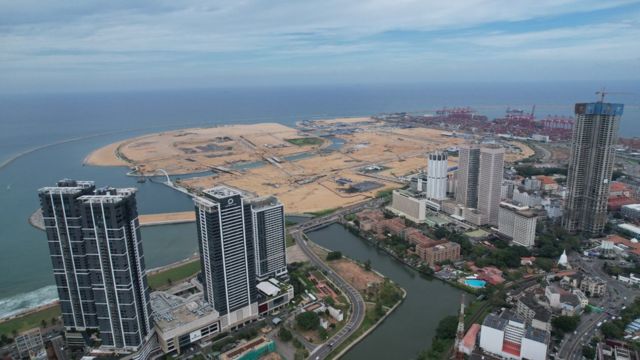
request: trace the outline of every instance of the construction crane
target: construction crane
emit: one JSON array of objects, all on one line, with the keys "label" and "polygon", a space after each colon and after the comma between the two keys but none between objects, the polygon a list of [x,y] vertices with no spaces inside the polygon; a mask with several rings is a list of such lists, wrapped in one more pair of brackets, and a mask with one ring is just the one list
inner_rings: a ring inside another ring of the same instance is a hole
[{"label": "construction crane", "polygon": [[599,102],[604,102],[604,100],[605,96],[610,94],[613,95],[613,94],[620,95],[635,95],[634,93],[628,92],[613,92],[605,91],[607,90],[603,87],[600,91],[595,92],[595,94],[599,96],[600,98]]}]

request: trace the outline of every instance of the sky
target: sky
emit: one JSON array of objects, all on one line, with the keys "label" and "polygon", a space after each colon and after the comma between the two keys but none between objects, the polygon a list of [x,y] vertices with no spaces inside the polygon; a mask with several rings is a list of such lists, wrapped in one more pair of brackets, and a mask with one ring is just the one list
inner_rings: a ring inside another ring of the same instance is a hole
[{"label": "sky", "polygon": [[233,1],[119,0],[104,1],[0,0],[0,93],[156,89],[276,85],[502,81],[640,80],[640,1],[620,0],[500,0],[321,0],[237,0]]}]

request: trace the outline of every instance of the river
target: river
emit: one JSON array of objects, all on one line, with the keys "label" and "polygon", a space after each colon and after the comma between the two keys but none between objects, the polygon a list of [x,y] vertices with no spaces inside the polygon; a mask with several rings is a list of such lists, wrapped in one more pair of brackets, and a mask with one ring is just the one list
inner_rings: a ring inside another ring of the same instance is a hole
[{"label": "river", "polygon": [[449,286],[438,280],[425,278],[390,256],[349,232],[341,225],[336,224],[307,234],[310,239],[324,247],[341,252],[350,258],[360,261],[371,260],[372,267],[398,284],[407,291],[406,299],[379,327],[347,353],[343,358],[347,360],[374,359],[406,359],[415,358],[420,351],[429,347],[439,321],[447,315],[456,315],[459,305],[461,290]]}]

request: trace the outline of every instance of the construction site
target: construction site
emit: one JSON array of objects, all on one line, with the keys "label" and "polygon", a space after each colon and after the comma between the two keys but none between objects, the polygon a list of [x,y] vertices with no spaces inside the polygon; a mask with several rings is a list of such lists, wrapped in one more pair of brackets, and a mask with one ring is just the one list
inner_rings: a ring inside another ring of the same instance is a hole
[{"label": "construction site", "polygon": [[[379,191],[402,187],[406,176],[424,170],[426,166],[426,152],[454,148],[470,140],[460,137],[453,137],[431,128],[395,126],[383,121],[364,117],[343,119],[303,121],[294,128],[275,123],[185,129],[152,134],[126,140],[97,149],[85,159],[86,164],[100,166],[127,166],[132,169],[130,175],[139,177],[141,182],[150,177],[165,174],[172,175],[173,183],[191,191],[196,191],[218,185],[227,185],[258,196],[275,195],[284,203],[288,213],[312,213],[349,205],[374,197]],[[512,161],[529,156],[534,151],[523,143],[511,142],[505,160]],[[450,166],[456,166],[457,158],[453,157]]]}]

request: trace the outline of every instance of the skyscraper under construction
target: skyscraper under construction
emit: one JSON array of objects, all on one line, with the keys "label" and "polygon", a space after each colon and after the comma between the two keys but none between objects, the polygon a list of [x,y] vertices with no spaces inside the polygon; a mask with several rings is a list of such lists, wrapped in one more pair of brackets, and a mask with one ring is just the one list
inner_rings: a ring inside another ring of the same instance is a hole
[{"label": "skyscraper under construction", "polygon": [[602,101],[593,103],[579,103],[575,105],[576,122],[573,128],[571,144],[571,154],[569,163],[567,183],[568,189],[568,195],[565,205],[565,215],[563,221],[564,228],[571,232],[582,231],[592,234],[598,234],[603,230],[607,220],[607,202],[609,194],[609,184],[611,180],[615,153],[614,147],[616,143],[619,124],[623,110],[623,104],[605,103]]}]

